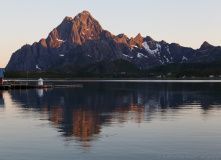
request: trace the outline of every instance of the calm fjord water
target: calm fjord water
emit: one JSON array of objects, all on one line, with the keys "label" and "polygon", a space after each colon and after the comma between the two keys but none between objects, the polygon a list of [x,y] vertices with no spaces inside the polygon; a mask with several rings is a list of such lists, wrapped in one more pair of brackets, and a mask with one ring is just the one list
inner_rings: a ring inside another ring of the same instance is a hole
[{"label": "calm fjord water", "polygon": [[137,159],[144,160],[148,159],[155,160],[201,160],[221,159],[221,84],[209,83],[210,84],[184,83],[180,84],[170,83],[85,83],[83,88],[60,88],[48,90],[34,90],[0,91],[0,159],[5,160],[67,160],[72,159],[85,160],[89,160],[93,159],[98,160],[128,160]]}]

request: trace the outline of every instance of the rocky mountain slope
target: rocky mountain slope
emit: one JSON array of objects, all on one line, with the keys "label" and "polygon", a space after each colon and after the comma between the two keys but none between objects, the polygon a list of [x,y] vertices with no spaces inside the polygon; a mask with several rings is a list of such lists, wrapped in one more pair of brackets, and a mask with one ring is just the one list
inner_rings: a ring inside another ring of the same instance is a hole
[{"label": "rocky mountain slope", "polygon": [[[164,41],[157,42],[148,36],[143,38],[140,33],[135,37],[130,38],[123,34],[114,35],[108,31],[103,29],[97,20],[94,19],[89,12],[84,11],[73,18],[71,17],[65,17],[61,24],[52,31],[51,32],[46,39],[41,39],[40,41],[33,44],[24,46],[13,54],[6,68],[7,71],[51,71],[53,70],[63,72],[72,73],[80,71],[85,69],[90,70],[88,67],[97,66],[96,64],[102,63],[102,67],[116,61],[122,61],[135,66],[140,70],[144,70],[158,66],[170,64],[195,63],[206,63],[216,61],[221,59],[221,47],[215,47],[206,42],[204,42],[200,48],[196,50],[190,48],[184,47],[174,43],[170,44]],[[108,65],[106,68],[110,68]]]}]

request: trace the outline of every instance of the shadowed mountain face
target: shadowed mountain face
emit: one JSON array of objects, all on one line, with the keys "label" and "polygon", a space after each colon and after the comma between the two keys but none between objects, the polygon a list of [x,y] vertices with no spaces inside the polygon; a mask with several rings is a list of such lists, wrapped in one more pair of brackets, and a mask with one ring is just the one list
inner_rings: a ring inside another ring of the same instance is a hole
[{"label": "shadowed mountain face", "polygon": [[139,34],[134,38],[128,38],[125,34],[114,35],[102,28],[98,21],[93,18],[89,12],[84,11],[73,18],[67,16],[59,26],[52,31],[46,39],[41,39],[40,41],[33,44],[24,46],[13,54],[6,68],[7,71],[60,71],[69,73],[73,73],[78,71],[89,70],[92,65],[96,67],[98,63],[106,64],[107,67],[119,60],[124,62],[123,64],[129,63],[140,70],[152,68],[152,67],[174,63],[201,63],[208,62],[210,63],[221,59],[221,47],[216,47],[211,45],[207,42],[204,42],[200,49],[195,50],[191,48],[187,48],[174,43],[170,44],[164,41],[157,42],[150,37],[143,37]]}]

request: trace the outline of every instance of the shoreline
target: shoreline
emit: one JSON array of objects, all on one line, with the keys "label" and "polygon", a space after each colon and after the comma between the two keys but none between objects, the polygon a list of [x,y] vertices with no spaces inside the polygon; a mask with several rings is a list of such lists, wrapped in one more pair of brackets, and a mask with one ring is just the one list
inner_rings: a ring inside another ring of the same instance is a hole
[{"label": "shoreline", "polygon": [[[55,79],[46,78],[45,77],[44,82],[66,82],[83,83],[221,83],[221,79],[95,79],[91,78],[85,79],[86,78],[78,79],[59,79],[61,78]],[[3,81],[8,82],[36,82],[39,80],[37,79],[24,79],[20,78],[22,79],[6,79]]]}]

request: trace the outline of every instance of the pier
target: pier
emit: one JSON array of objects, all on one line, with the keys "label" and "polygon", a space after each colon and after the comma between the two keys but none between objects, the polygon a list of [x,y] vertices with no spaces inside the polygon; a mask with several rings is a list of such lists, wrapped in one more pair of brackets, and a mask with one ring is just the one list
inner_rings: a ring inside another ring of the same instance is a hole
[{"label": "pier", "polygon": [[41,78],[37,79],[39,80],[29,79],[14,79],[8,80],[10,79],[4,79],[4,69],[2,68],[0,68],[0,90],[18,90],[35,89],[41,89],[58,88],[82,88],[83,86],[84,85],[75,82],[69,83],[68,83],[65,81],[61,81],[64,83],[60,83],[60,81],[53,80],[44,80]]},{"label": "pier", "polygon": [[0,84],[0,90],[18,90],[35,89],[43,89],[60,88],[82,88],[83,86],[83,84],[78,83],[74,82],[70,83],[67,84],[66,82],[62,83],[58,83],[57,81],[49,81],[43,82],[42,78],[39,82],[39,80],[28,80],[30,81],[22,80],[5,80],[3,84]]},{"label": "pier", "polygon": [[51,88],[54,86],[50,85],[44,85],[44,82],[42,78],[38,79],[35,83],[18,81],[8,81],[4,80],[4,69],[2,68],[0,68],[0,90],[8,90],[25,89],[36,89],[34,88],[41,89]]},{"label": "pier", "polygon": [[46,85],[40,86],[36,85],[24,84],[2,84],[4,85],[0,85],[0,90],[10,90],[25,89],[40,89],[53,88],[53,85]]}]

